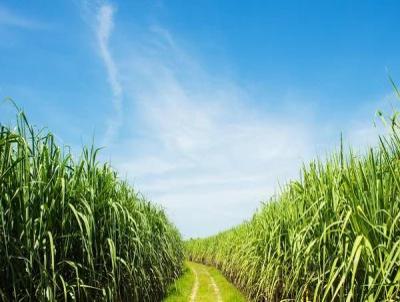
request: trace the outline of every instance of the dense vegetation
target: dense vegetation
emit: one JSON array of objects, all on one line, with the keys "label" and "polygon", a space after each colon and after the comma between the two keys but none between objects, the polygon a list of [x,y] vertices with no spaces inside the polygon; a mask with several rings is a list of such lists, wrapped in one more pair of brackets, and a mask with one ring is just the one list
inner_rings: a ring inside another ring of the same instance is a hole
[{"label": "dense vegetation", "polygon": [[52,134],[36,130],[28,124],[24,114],[20,112],[16,128],[0,126],[0,301],[50,301],[54,300],[107,301],[160,301],[169,284],[182,272],[183,248],[180,235],[173,225],[169,222],[162,209],[152,205],[117,177],[116,173],[107,164],[101,165],[96,160],[97,149],[84,149],[81,159],[74,161],[68,149],[58,147]]},{"label": "dense vegetation", "polygon": [[192,260],[216,266],[250,297],[258,301],[280,301],[284,299],[300,301],[310,300],[319,301],[400,301],[400,145],[399,128],[395,114],[391,120],[391,132],[388,136],[380,138],[380,145],[363,156],[358,156],[351,152],[344,154],[342,150],[324,162],[317,160],[302,169],[300,180],[292,182],[276,197],[262,207],[250,221],[210,238],[191,240],[186,243],[188,256]]}]

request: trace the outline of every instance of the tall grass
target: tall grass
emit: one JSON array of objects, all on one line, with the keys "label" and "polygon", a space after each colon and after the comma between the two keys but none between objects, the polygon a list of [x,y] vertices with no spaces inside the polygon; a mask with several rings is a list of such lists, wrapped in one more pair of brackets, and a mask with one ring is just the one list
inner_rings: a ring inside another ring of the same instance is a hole
[{"label": "tall grass", "polygon": [[51,301],[55,300],[104,301],[160,301],[168,286],[181,272],[183,253],[181,238],[175,227],[169,222],[162,209],[151,204],[130,188],[128,184],[118,179],[117,174],[106,164],[100,165],[96,159],[98,150],[85,148],[80,159],[75,161],[68,150],[58,147],[52,134],[35,130],[27,121],[22,111],[18,116],[15,128],[0,126],[0,301]]},{"label": "tall grass", "polygon": [[192,260],[214,265],[221,269],[227,276],[250,297],[258,301],[400,301],[400,144],[399,129],[395,113],[392,121],[391,134],[380,138],[379,147],[370,150],[363,156],[357,156],[351,152],[344,154],[342,150],[324,162],[317,160],[302,169],[300,179],[289,184],[278,197],[274,198],[260,209],[250,221],[212,237],[204,239],[191,240],[186,243],[188,257]]}]

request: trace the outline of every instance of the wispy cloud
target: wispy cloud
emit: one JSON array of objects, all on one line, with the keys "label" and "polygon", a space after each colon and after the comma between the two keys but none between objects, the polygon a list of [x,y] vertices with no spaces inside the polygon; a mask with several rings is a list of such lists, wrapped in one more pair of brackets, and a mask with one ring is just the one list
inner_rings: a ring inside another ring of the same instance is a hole
[{"label": "wispy cloud", "polygon": [[149,198],[162,204],[186,236],[207,235],[236,224],[250,217],[261,201],[268,199],[275,192],[277,183],[296,176],[301,162],[309,157],[312,152],[313,140],[309,116],[305,119],[302,112],[295,116],[286,114],[276,116],[251,104],[251,93],[231,79],[219,77],[210,73],[178,43],[170,32],[160,27],[151,27],[145,39],[134,42],[136,46],[125,46],[134,51],[122,59],[124,68],[120,70],[123,81],[125,100],[134,104],[137,118],[123,124],[128,133],[126,139],[116,142],[108,148],[113,164]]},{"label": "wispy cloud", "polygon": [[46,28],[45,24],[36,20],[20,15],[5,7],[0,5],[0,26],[14,27],[33,30]]},{"label": "wispy cloud", "polygon": [[[340,129],[322,130],[327,124],[316,124],[313,110],[304,106],[304,100],[295,95],[289,97],[282,108],[291,107],[290,112],[283,109],[279,113],[268,110],[268,103],[279,107],[280,99],[272,100],[265,96],[258,96],[232,77],[219,75],[209,71],[187,48],[177,41],[175,35],[162,26],[152,26],[143,30],[131,40],[127,39],[118,44],[119,71],[110,52],[109,42],[113,26],[113,6],[103,4],[98,11],[97,35],[100,52],[106,66],[114,98],[114,105],[117,116],[117,124],[110,124],[108,135],[113,136],[117,128],[122,125],[122,94],[124,99],[124,114],[132,117],[123,121],[124,135],[107,145],[106,153],[114,166],[146,196],[163,205],[186,237],[208,235],[237,224],[251,216],[261,201],[265,201],[279,190],[279,185],[297,176],[302,163],[314,157],[320,151],[325,152],[332,148],[332,140],[339,142]],[[354,123],[347,135],[362,136],[369,131],[367,126]]]},{"label": "wispy cloud", "polygon": [[106,131],[104,143],[110,142],[116,134],[122,122],[122,102],[123,90],[119,80],[119,76],[117,67],[110,50],[109,46],[109,42],[114,25],[113,18],[114,12],[115,10],[113,6],[109,4],[104,4],[99,7],[97,18],[97,23],[96,32],[99,50],[101,57],[104,62],[107,71],[108,81],[111,87],[113,98],[112,100],[115,112],[114,116],[108,120],[108,126]]}]

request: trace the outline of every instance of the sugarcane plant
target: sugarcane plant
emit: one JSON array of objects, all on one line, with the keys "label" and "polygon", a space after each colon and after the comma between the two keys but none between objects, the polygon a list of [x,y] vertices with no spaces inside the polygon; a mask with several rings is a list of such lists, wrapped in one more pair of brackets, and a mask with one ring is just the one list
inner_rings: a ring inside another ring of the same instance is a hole
[{"label": "sugarcane plant", "polygon": [[14,127],[0,125],[0,300],[5,301],[146,301],[160,301],[168,286],[180,274],[183,260],[183,247],[180,234],[160,207],[152,204],[131,188],[126,181],[122,181],[108,163],[102,164],[97,160],[99,149],[92,147],[84,149],[79,159],[75,161],[68,147],[59,147],[53,134],[33,127],[28,121],[25,114],[19,109]]}]

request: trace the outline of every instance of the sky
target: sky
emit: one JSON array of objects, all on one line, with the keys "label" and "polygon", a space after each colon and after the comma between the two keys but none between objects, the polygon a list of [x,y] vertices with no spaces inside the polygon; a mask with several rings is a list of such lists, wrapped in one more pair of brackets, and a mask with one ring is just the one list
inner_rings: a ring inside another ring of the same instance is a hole
[{"label": "sky", "polygon": [[[211,235],[251,218],[256,210],[290,180],[298,178],[302,165],[317,157],[322,158],[338,147],[342,132],[345,144],[361,151],[376,144],[378,129],[374,126],[376,111],[396,102],[388,77],[400,80],[400,45],[398,25],[399,1],[222,1],[217,0],[189,1],[136,0],[132,1],[0,1],[0,100],[10,97],[25,111],[31,122],[39,128],[46,127],[55,134],[60,144],[70,146],[76,155],[88,143],[103,147],[99,161],[109,161],[123,179],[128,181],[147,198],[162,206],[185,238]],[[0,123],[12,125],[16,111],[6,102],[0,102]]]}]

